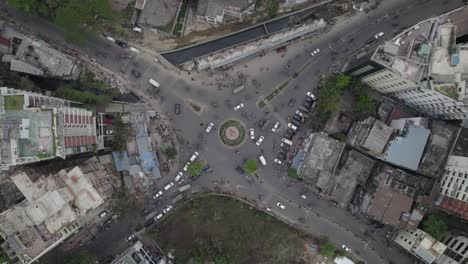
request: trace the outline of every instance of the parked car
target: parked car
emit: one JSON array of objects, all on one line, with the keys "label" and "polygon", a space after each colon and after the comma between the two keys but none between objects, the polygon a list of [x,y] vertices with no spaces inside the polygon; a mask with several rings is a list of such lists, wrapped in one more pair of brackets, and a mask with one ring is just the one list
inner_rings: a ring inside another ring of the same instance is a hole
[{"label": "parked car", "polygon": [[278,129],[280,125],[279,121],[278,123],[277,121],[272,128],[272,132],[276,132]]},{"label": "parked car", "polygon": [[297,115],[301,117],[302,118],[304,118],[305,117],[303,113],[298,110],[294,113]]},{"label": "parked car", "polygon": [[183,175],[183,172],[179,172],[175,178],[175,181],[178,182],[180,181]]},{"label": "parked car", "polygon": [[318,48],[316,49],[309,54],[312,56],[313,56],[317,55],[320,51],[320,49]]},{"label": "parked car", "polygon": [[123,48],[127,48],[128,47],[127,43],[124,42],[119,40],[116,40],[115,43],[121,47]]},{"label": "parked car", "polygon": [[275,157],[274,162],[280,165],[284,164],[282,163],[284,162],[280,160],[276,158]]},{"label": "parked car", "polygon": [[159,214],[153,219],[157,220],[161,219],[163,216],[163,214],[161,213]]},{"label": "parked car", "polygon": [[116,42],[115,38],[114,38],[110,36],[106,36],[106,39],[114,43]]},{"label": "parked car", "polygon": [[308,97],[312,98],[315,102],[316,99],[316,97],[313,93],[309,92],[308,92],[306,93],[307,97]]},{"label": "parked car", "polygon": [[106,130],[106,134],[109,135],[113,134],[113,130]]},{"label": "parked car", "polygon": [[175,106],[175,114],[180,114],[180,109],[181,105],[178,103],[177,103],[173,106]]},{"label": "parked car", "polygon": [[135,239],[135,235],[133,234],[131,234],[131,235],[127,237],[127,241],[131,242],[131,241]]},{"label": "parked car", "polygon": [[244,107],[244,104],[242,103],[234,107],[235,112],[236,111]]},{"label": "parked car", "polygon": [[384,34],[383,32],[380,32],[375,35],[374,36],[375,39],[377,39],[381,38]]},{"label": "parked car", "polygon": [[198,157],[199,153],[195,151],[193,155],[192,153],[192,155],[189,160],[191,161],[189,162],[192,162]]},{"label": "parked car", "polygon": [[293,117],[293,119],[298,121],[301,122],[303,121],[303,118],[300,116],[296,114],[294,114]]},{"label": "parked car", "polygon": [[99,216],[101,218],[105,217],[107,215],[107,211],[104,211],[100,213]]},{"label": "parked car", "polygon": [[285,209],[285,205],[281,204],[283,203],[277,202],[276,206],[284,210]]},{"label": "parked car", "polygon": [[190,166],[190,161],[186,163],[183,169],[183,171],[187,171],[189,164]]},{"label": "parked car", "polygon": [[342,244],[341,247],[341,248],[347,252],[351,252],[351,248],[350,250],[346,245]]},{"label": "parked car", "polygon": [[250,131],[250,139],[254,140],[255,139],[255,135],[254,128],[250,128],[249,133]]},{"label": "parked car", "polygon": [[240,173],[240,174],[244,174],[245,172],[243,168],[239,166],[237,166],[236,169],[236,171]]},{"label": "parked car", "polygon": [[173,207],[171,206],[173,205],[169,205],[168,207],[163,210],[164,214],[166,214],[170,211],[171,211]]},{"label": "parked car", "polygon": [[354,5],[352,6],[354,10],[361,12],[363,10],[362,6],[358,5]]},{"label": "parked car", "polygon": [[285,133],[284,135],[284,139],[285,138],[289,140],[291,140],[293,138],[293,134],[289,133]]},{"label": "parked car", "polygon": [[209,133],[212,129],[214,126],[214,125],[211,121],[206,129],[206,132]]},{"label": "parked car", "polygon": [[158,191],[154,196],[153,194],[153,199],[157,199],[159,197],[164,193],[160,190],[161,191]]},{"label": "parked car", "polygon": [[138,232],[142,230],[143,229],[143,225],[138,225],[135,229],[136,232]]},{"label": "parked car", "polygon": [[301,126],[301,122],[294,119],[293,120],[292,118],[291,123],[297,127],[300,127]]},{"label": "parked car", "polygon": [[297,130],[297,127],[294,125],[290,123],[288,123],[288,127],[294,130],[294,131]]},{"label": "parked car", "polygon": [[133,70],[132,68],[131,73],[134,77],[139,78],[141,77],[141,73],[137,71],[134,69]]},{"label": "parked car", "polygon": [[264,139],[264,136],[260,136],[256,143],[257,146],[260,146]]},{"label": "parked car", "polygon": [[170,188],[174,186],[174,184],[175,183],[171,182],[164,187],[164,188],[166,191],[170,189]]},{"label": "parked car", "polygon": [[155,223],[155,220],[154,219],[150,219],[144,223],[144,227],[147,228],[151,226],[151,225]]}]

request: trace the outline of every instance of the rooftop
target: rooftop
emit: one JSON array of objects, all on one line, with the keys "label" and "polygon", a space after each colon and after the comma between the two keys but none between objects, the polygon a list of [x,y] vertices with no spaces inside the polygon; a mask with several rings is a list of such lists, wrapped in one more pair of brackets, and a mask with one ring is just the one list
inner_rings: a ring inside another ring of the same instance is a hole
[{"label": "rooftop", "polygon": [[256,0],[206,0],[204,1],[198,1],[197,14],[201,16],[207,16],[212,18],[216,18],[223,15],[223,10],[231,10],[239,12],[243,11],[249,7],[255,4]]},{"label": "rooftop", "polygon": [[456,137],[456,140],[452,150],[451,151],[450,155],[468,157],[468,128],[465,128],[461,127]]},{"label": "rooftop", "polygon": [[337,140],[328,137],[328,136],[318,133],[313,133],[310,137],[311,141],[310,148],[305,150],[306,153],[303,161],[300,167],[300,177],[306,182],[313,185],[320,184],[319,179],[326,179],[332,177],[332,176],[340,158],[342,152],[345,146],[345,144]]},{"label": "rooftop", "polygon": [[362,147],[372,155],[378,157],[382,154],[389,141],[391,136],[392,136],[393,130],[382,122],[372,117],[369,117],[363,121],[354,123],[348,134],[347,143],[353,146],[358,147]]},{"label": "rooftop", "polygon": [[428,129],[421,127],[413,125],[409,125],[406,131],[403,131],[402,134],[389,142],[389,145],[382,159],[386,161],[395,165],[415,171],[417,170],[428,139],[430,132]]}]

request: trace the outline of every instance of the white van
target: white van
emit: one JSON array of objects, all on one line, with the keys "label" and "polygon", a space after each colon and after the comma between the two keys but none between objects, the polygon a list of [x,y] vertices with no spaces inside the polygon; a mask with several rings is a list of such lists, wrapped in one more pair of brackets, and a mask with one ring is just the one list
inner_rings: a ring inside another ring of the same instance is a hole
[{"label": "white van", "polygon": [[151,84],[156,87],[159,88],[160,86],[160,84],[156,81],[153,79],[149,79],[150,84]]},{"label": "white van", "polygon": [[283,137],[281,142],[285,143],[291,146],[292,146],[293,142],[285,138],[284,139]]},{"label": "white van", "polygon": [[260,157],[259,155],[259,159],[264,167],[265,165],[266,167],[267,163],[266,160],[262,154]]},{"label": "white van", "polygon": [[136,48],[132,47],[129,48],[132,52],[136,52],[134,53],[140,54],[140,50]]},{"label": "white van", "polygon": [[141,33],[142,31],[143,30],[139,27],[133,27],[133,29],[132,30],[136,32]]},{"label": "white van", "polygon": [[190,160],[190,162],[196,161],[194,160],[198,157],[199,153],[195,151],[193,155],[191,156],[189,160]]}]

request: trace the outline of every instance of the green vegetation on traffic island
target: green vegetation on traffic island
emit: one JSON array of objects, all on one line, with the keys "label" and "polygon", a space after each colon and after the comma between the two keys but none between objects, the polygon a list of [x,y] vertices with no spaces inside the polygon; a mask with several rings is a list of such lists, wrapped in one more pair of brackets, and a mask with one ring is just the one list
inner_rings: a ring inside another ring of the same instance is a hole
[{"label": "green vegetation on traffic island", "polygon": [[321,244],[320,242],[319,251],[322,256],[332,258],[338,256],[343,256],[347,253],[346,252],[340,249],[337,249],[334,244],[330,242],[327,238],[323,238]]},{"label": "green vegetation on traffic island", "polygon": [[217,263],[221,264],[254,263],[273,263],[278,264],[305,263],[305,245],[307,236],[303,233],[290,227],[271,216],[255,209],[245,203],[226,197],[210,195],[204,195],[175,210],[159,224],[145,234],[158,243],[166,254],[170,252],[175,256],[175,263]]},{"label": "green vegetation on traffic island", "polygon": [[252,158],[250,159],[249,159],[244,163],[243,168],[246,172],[253,175],[257,172],[258,168],[258,163],[257,159],[253,158]]},{"label": "green vegetation on traffic island", "polygon": [[201,172],[203,167],[202,163],[198,160],[196,160],[192,162],[191,161],[187,168],[187,171],[190,176],[195,177],[199,175],[200,175]]},{"label": "green vegetation on traffic island", "polygon": [[434,215],[430,215],[429,217],[422,222],[422,229],[433,237],[437,240],[439,241],[443,241],[446,237],[448,234],[448,227],[446,223],[440,218]]},{"label": "green vegetation on traffic island", "polygon": [[236,120],[228,120],[223,123],[219,129],[218,134],[219,137],[223,143],[227,146],[232,147],[237,146],[243,143],[245,138],[246,130],[243,124],[240,122]]}]

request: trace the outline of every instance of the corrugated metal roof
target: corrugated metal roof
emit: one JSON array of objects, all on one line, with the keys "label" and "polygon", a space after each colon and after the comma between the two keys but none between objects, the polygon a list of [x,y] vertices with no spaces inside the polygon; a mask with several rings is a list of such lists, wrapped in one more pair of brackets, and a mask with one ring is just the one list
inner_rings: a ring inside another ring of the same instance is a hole
[{"label": "corrugated metal roof", "polygon": [[409,125],[407,130],[402,137],[400,136],[391,141],[383,159],[384,160],[395,165],[415,171],[418,169],[419,163],[423,153],[426,144],[430,134],[429,130],[425,128],[413,125]]},{"label": "corrugated metal roof", "polygon": [[117,171],[124,171],[128,170],[129,166],[128,156],[126,151],[120,152],[116,151],[112,152],[112,153]]}]

